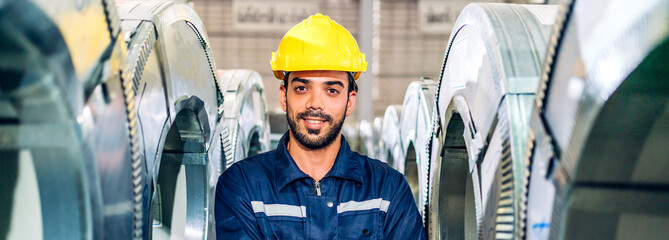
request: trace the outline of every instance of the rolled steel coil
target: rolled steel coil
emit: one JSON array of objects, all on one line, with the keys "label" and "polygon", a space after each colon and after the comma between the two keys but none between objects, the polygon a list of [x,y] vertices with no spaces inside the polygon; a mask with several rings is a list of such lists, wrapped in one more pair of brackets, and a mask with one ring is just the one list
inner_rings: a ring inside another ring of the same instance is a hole
[{"label": "rolled steel coil", "polygon": [[266,103],[262,79],[258,73],[251,70],[236,69],[232,70],[219,70],[219,78],[220,90],[224,93],[223,118],[223,129],[221,135],[221,140],[224,151],[224,163],[223,167],[227,168],[235,162],[270,149],[270,133],[269,118],[266,109]]},{"label": "rolled steel coil", "polygon": [[663,239],[668,235],[669,207],[669,107],[669,1],[654,0],[640,2],[612,1],[569,1],[562,6],[545,62],[540,87],[531,117],[530,148],[526,160],[532,163],[527,206],[527,239]]},{"label": "rolled steel coil", "polygon": [[396,163],[401,159],[403,159],[403,151],[401,143],[400,132],[400,128],[399,121],[400,119],[402,106],[396,105],[391,105],[386,108],[383,119],[383,124],[382,128],[381,137],[382,145],[383,149],[381,149],[379,159],[394,168],[397,169]]},{"label": "rolled steel coil", "polygon": [[472,3],[468,5],[461,13],[457,20],[446,52],[439,83],[436,104],[435,120],[432,126],[432,138],[430,142],[430,171],[427,227],[431,239],[516,239],[523,236],[522,205],[529,165],[523,161],[526,153],[529,124],[529,116],[537,87],[550,32],[557,10],[557,6],[535,5],[487,4]]},{"label": "rolled steel coil", "polygon": [[405,94],[402,108],[403,112],[400,121],[400,135],[403,157],[397,160],[395,164],[397,170],[404,174],[409,184],[414,195],[414,199],[421,215],[425,217],[425,207],[427,203],[428,179],[429,147],[430,131],[432,127],[434,106],[435,102],[435,94],[437,90],[437,83],[430,79],[425,79],[410,83]]},{"label": "rolled steel coil", "polygon": [[373,126],[369,121],[365,120],[361,120],[358,125],[358,131],[360,140],[359,141],[359,146],[361,154],[366,155],[371,158],[376,158],[377,149],[380,148],[379,143],[375,137],[375,130]]},{"label": "rolled steel coil", "polygon": [[[132,153],[132,127],[128,126],[128,100],[134,98],[134,92],[128,90],[129,82],[122,78],[121,64],[126,54],[113,2],[99,0],[82,2],[26,1],[6,1],[0,4],[0,42],[0,70],[4,78],[0,83],[0,166],[2,178],[0,197],[0,238],[19,239],[87,239],[120,236],[127,239],[132,237],[133,223],[131,164],[128,160]],[[113,191],[117,191],[113,197],[108,197]]]},{"label": "rolled steel coil", "polygon": [[203,24],[191,7],[178,1],[143,1],[125,3],[119,6],[121,25],[128,47],[128,57],[125,63],[124,79],[132,79],[130,87],[137,93],[132,104],[136,119],[130,119],[129,124],[137,124],[136,132],[140,146],[132,158],[132,182],[134,187],[133,210],[142,209],[134,218],[136,229],[135,238],[167,239],[173,237],[188,239],[214,239],[213,196],[220,167],[221,149],[220,138],[214,137],[221,133],[218,124],[222,114],[218,110],[223,100],[214,70],[215,66],[212,53]]}]

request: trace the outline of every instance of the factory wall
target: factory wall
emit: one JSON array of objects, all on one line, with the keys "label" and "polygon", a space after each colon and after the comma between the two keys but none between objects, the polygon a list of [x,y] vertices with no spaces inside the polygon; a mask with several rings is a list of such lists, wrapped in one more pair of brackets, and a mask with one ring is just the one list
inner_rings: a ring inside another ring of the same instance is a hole
[{"label": "factory wall", "polygon": [[[374,59],[367,59],[370,64],[366,74],[374,74],[374,116],[382,116],[387,106],[393,104],[401,104],[407,87],[411,81],[417,80],[422,76],[436,78],[439,72],[448,37],[451,32],[433,33],[423,33],[418,29],[417,0],[385,0],[375,2],[378,15],[378,32],[375,36],[376,52]],[[276,51],[279,42],[285,31],[252,31],[234,28],[232,22],[233,0],[193,0],[194,7],[204,22],[211,42],[218,68],[228,69],[241,68],[254,69],[260,73],[264,81],[269,111],[281,112],[278,100],[278,87],[281,83],[274,78],[269,65],[269,60],[272,51]],[[359,1],[351,0],[317,0],[318,11],[330,16],[345,27],[357,38],[359,29]]]}]

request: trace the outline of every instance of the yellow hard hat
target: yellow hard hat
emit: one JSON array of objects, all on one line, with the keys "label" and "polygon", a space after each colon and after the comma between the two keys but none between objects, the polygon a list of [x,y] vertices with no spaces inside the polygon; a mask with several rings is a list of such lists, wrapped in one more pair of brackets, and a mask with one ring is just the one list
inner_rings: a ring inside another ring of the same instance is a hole
[{"label": "yellow hard hat", "polygon": [[366,70],[367,66],[365,59],[365,54],[361,53],[357,44],[350,32],[327,16],[317,13],[304,20],[290,29],[283,37],[276,52],[273,52],[270,62],[276,78],[283,80],[284,77],[283,72],[318,70],[329,70],[353,72],[353,78],[356,79]]}]

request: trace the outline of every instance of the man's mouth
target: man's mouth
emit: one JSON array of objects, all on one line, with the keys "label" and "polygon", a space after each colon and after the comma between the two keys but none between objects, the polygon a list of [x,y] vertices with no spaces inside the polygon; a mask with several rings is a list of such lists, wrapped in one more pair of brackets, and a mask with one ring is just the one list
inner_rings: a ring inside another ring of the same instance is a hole
[{"label": "man's mouth", "polygon": [[309,118],[303,118],[306,127],[312,129],[318,129],[322,127],[326,121],[325,119]]},{"label": "man's mouth", "polygon": [[302,120],[304,125],[307,129],[314,130],[318,130],[325,126],[326,123],[332,121],[332,117],[320,111],[316,111],[308,110],[307,111],[297,114],[296,118]]}]

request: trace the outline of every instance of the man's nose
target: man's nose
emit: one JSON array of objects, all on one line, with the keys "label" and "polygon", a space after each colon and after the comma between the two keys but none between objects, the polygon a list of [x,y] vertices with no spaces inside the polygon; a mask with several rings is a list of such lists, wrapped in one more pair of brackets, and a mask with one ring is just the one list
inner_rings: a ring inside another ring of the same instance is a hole
[{"label": "man's nose", "polygon": [[318,91],[312,91],[307,102],[307,106],[305,106],[309,109],[318,109],[323,110],[323,98],[322,100],[323,95]]}]

